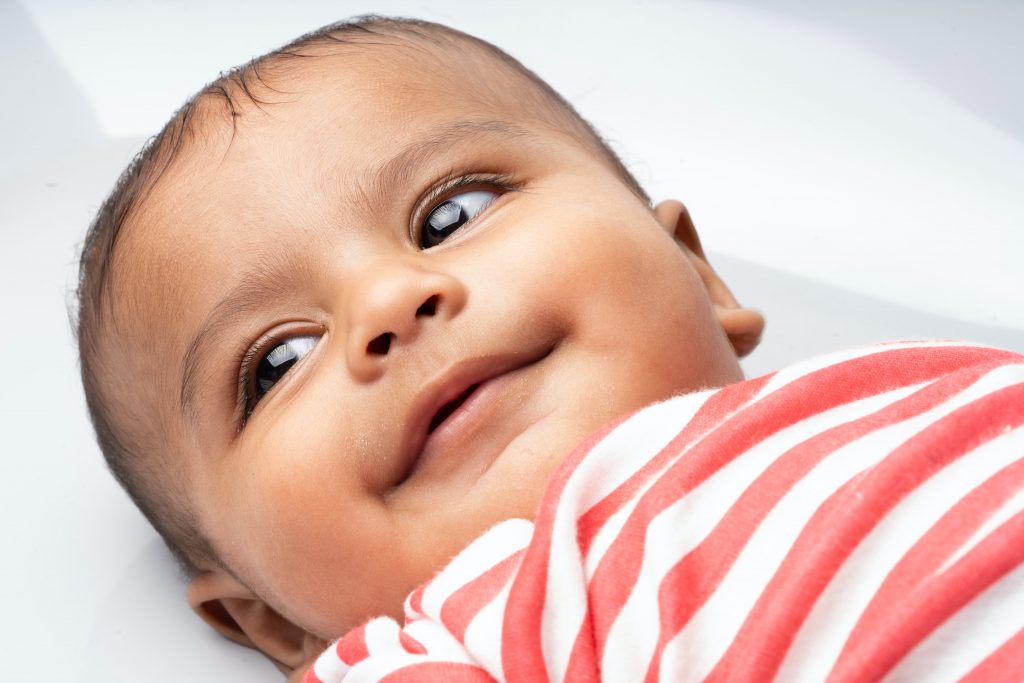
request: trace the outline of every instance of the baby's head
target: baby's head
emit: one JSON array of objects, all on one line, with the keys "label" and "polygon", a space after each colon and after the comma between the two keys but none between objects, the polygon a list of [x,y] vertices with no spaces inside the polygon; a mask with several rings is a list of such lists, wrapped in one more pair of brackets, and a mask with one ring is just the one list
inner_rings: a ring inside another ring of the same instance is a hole
[{"label": "baby's head", "polygon": [[296,666],[326,639],[375,614],[400,614],[402,598],[474,537],[501,519],[532,516],[549,475],[574,446],[603,424],[655,400],[741,379],[737,358],[754,346],[764,324],[758,314],[739,307],[707,263],[685,208],[673,201],[651,208],[641,188],[591,128],[547,85],[495,47],[442,26],[414,21],[363,19],[316,32],[213,83],[182,109],[125,173],[91,229],[82,258],[79,333],[83,379],[101,447],[116,475],[191,573],[190,604],[219,631],[262,649],[286,668]]}]

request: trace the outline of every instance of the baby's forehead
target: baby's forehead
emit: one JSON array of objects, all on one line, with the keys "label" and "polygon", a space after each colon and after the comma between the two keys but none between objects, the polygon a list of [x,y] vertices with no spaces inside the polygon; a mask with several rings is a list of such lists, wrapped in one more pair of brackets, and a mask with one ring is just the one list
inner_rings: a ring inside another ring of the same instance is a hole
[{"label": "baby's forehead", "polygon": [[353,112],[353,123],[359,124],[359,115],[367,116],[398,111],[408,122],[454,108],[486,110],[513,118],[530,117],[564,125],[567,119],[555,104],[547,86],[515,61],[495,54],[464,37],[457,41],[425,41],[422,36],[397,36],[385,42],[314,45],[299,59],[287,53],[273,55],[233,72],[203,90],[197,100],[201,106],[193,126],[215,127],[270,115],[291,104],[298,104],[298,119],[322,117],[321,106],[329,107],[334,115],[341,109]]},{"label": "baby's forehead", "polygon": [[528,80],[494,57],[473,60],[436,46],[414,49],[401,43],[323,50],[313,57],[240,73],[233,78],[208,88],[189,106],[181,138],[165,143],[171,157],[168,170],[147,193],[132,232],[155,233],[154,243],[166,242],[168,223],[178,222],[179,214],[225,194],[210,191],[210,181],[221,180],[247,163],[280,163],[280,175],[303,171],[285,166],[282,152],[300,151],[311,164],[326,155],[336,154],[340,173],[348,174],[358,169],[374,169],[395,154],[398,146],[422,142],[424,151],[443,147],[459,136],[521,137],[527,127],[535,137],[552,136],[582,138],[564,113]]}]

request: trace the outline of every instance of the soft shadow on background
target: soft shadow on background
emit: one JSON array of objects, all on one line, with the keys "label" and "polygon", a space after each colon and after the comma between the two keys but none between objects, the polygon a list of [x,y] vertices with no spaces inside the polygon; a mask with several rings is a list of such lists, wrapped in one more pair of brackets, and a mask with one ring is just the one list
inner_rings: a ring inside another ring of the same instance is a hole
[{"label": "soft shadow on background", "polygon": [[910,70],[960,104],[1020,141],[1024,141],[1024,96],[1019,88],[1005,87],[1022,76],[1020,34],[1024,22],[1024,4],[1012,1],[976,3],[973,8],[967,3],[955,0],[904,0],[900,2],[881,0],[860,0],[856,3],[813,0],[777,0],[769,4],[755,0],[722,0],[740,6],[769,11],[784,17],[820,26],[844,35],[883,57]]}]

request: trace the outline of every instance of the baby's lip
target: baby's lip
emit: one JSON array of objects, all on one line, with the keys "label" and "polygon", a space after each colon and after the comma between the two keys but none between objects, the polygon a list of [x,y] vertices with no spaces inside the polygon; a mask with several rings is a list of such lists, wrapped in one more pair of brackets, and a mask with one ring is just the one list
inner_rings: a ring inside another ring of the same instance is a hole
[{"label": "baby's lip", "polygon": [[414,400],[408,415],[401,453],[402,471],[397,485],[402,483],[415,473],[419,467],[428,440],[435,429],[444,427],[444,423],[473,394],[489,382],[538,362],[550,354],[554,347],[550,345],[538,350],[488,356],[465,360],[455,363],[426,383]]}]

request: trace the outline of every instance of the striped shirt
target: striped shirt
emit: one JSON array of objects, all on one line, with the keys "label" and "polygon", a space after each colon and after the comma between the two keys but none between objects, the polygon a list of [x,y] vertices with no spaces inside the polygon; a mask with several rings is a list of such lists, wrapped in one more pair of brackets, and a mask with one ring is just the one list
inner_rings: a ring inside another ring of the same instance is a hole
[{"label": "striped shirt", "polygon": [[345,635],[322,654],[304,678],[307,683],[502,681],[1024,681],[1024,357],[1007,351],[954,343],[901,342],[817,358],[764,377],[655,404],[607,427],[577,448],[552,477],[535,520],[507,520],[485,533],[405,601],[405,624],[377,618]]}]

